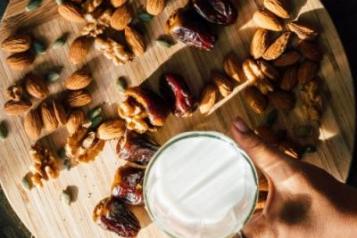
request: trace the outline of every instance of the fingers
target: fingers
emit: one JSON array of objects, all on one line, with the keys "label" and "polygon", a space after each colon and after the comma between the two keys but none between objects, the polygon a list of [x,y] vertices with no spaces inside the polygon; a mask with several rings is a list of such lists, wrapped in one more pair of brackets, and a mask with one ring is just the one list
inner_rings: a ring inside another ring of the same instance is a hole
[{"label": "fingers", "polygon": [[285,174],[291,170],[289,169],[284,171],[285,167],[290,167],[288,162],[291,162],[292,159],[284,155],[280,151],[274,149],[266,144],[256,135],[252,131],[241,118],[237,118],[233,123],[232,132],[234,138],[241,148],[245,151],[255,164],[261,170],[272,179],[276,178],[279,179],[285,178],[288,174]]}]

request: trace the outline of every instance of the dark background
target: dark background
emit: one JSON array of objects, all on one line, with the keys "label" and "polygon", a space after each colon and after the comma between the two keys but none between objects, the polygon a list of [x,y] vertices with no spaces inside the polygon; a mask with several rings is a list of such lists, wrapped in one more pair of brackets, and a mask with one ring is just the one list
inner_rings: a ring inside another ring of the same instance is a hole
[{"label": "dark background", "polygon": [[[322,1],[330,14],[338,31],[347,55],[354,80],[354,89],[357,93],[356,87],[357,69],[357,0],[322,0]],[[14,213],[8,203],[0,187],[0,238],[16,238],[29,237],[31,236]],[[357,165],[356,150],[354,150],[354,158],[347,183],[357,188]],[[2,8],[6,1],[0,0],[0,17]],[[354,148],[356,148],[356,140],[355,144]]]}]

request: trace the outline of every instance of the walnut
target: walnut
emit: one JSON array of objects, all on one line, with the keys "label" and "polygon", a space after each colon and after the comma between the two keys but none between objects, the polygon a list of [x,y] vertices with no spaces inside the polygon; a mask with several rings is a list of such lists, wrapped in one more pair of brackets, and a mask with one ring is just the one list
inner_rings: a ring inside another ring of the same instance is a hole
[{"label": "walnut", "polygon": [[106,29],[110,26],[110,19],[113,12],[114,11],[110,8],[100,12],[97,17],[96,12],[87,14],[86,13],[85,17],[88,23],[82,28],[81,33],[83,35],[88,35],[92,37],[96,37],[104,33]]},{"label": "walnut", "polygon": [[317,78],[302,85],[300,92],[300,97],[303,104],[302,109],[308,119],[319,123],[320,120],[322,115],[323,109],[323,101],[320,89],[320,83],[318,78]]},{"label": "walnut", "polygon": [[42,187],[43,185],[43,180],[53,179],[58,177],[59,175],[59,165],[54,153],[47,148],[37,143],[37,144],[34,145],[30,151],[31,157],[34,163],[32,167],[30,169],[32,174],[30,175],[30,179],[35,186]]},{"label": "walnut", "polygon": [[119,65],[125,64],[133,59],[133,54],[127,51],[126,50],[124,46],[117,42],[109,38],[108,39],[100,38],[99,37],[95,39],[95,48],[103,53],[105,57],[106,57],[114,62],[114,64]]},{"label": "walnut", "polygon": [[79,127],[74,134],[67,138],[67,142],[65,146],[66,155],[70,158],[73,165],[84,162],[89,162],[95,160],[96,158],[103,149],[105,144],[105,141],[98,139],[95,132],[91,131],[87,128],[83,127]]},{"label": "walnut", "polygon": [[125,93],[125,101],[119,104],[118,111],[119,116],[125,120],[129,130],[133,130],[139,133],[143,133],[147,131],[155,131],[157,127],[162,127],[169,113],[168,107],[162,99],[157,95],[151,91],[137,87],[128,89]]}]

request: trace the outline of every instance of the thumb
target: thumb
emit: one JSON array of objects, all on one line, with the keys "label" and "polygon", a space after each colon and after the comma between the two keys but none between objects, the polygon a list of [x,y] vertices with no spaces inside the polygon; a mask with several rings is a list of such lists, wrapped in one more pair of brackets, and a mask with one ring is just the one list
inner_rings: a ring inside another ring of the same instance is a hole
[{"label": "thumb", "polygon": [[232,130],[233,136],[235,140],[239,145],[247,154],[252,160],[256,166],[272,179],[278,179],[280,180],[286,178],[292,170],[290,163],[294,163],[293,159],[283,154],[279,151],[269,146],[262,141],[246,124],[239,116],[233,123]]}]

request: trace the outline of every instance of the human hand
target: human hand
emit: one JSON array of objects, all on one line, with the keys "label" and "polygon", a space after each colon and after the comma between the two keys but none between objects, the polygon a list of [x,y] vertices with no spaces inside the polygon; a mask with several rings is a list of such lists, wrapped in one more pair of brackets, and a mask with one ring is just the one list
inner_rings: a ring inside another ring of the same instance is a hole
[{"label": "human hand", "polygon": [[256,166],[267,178],[269,182],[269,194],[267,200],[266,205],[262,211],[256,212],[252,218],[242,231],[246,238],[329,238],[341,237],[348,238],[357,237],[357,190],[339,182],[326,172],[320,168],[292,158],[267,145],[257,136],[253,132],[245,123],[241,118],[237,118],[232,127],[233,136],[242,149],[245,150]]}]

